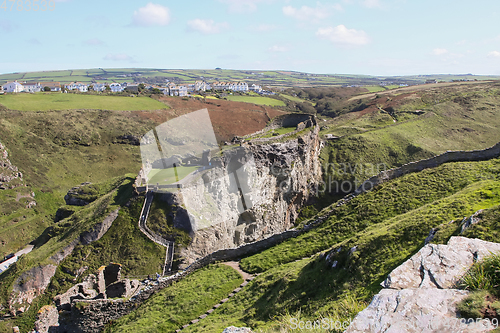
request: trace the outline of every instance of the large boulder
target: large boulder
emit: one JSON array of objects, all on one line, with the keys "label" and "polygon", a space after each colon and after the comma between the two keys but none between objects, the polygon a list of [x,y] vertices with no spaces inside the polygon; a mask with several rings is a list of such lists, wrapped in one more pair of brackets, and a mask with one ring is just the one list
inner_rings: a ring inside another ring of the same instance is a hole
[{"label": "large boulder", "polygon": [[476,318],[460,318],[455,306],[470,293],[464,290],[452,289],[456,283],[476,261],[481,260],[492,253],[500,252],[500,244],[462,237],[452,237],[446,245],[428,244],[400,266],[393,270],[382,284],[385,289],[381,290],[373,299],[369,306],[358,314],[346,331],[347,333],[362,332],[380,333],[407,332],[484,332],[494,329],[488,320],[476,321]]},{"label": "large boulder", "polygon": [[500,252],[500,244],[462,237],[451,237],[447,245],[443,245],[429,244],[423,247],[420,251],[390,273],[386,280],[381,284],[385,288],[397,289],[412,288],[451,288],[464,273],[471,267],[474,262],[483,258],[493,252]]},{"label": "large boulder", "polygon": [[381,333],[405,332],[409,333],[432,332],[485,332],[484,328],[480,325],[466,325],[461,323],[461,319],[457,318],[455,308],[457,303],[467,296],[468,292],[464,290],[418,288],[400,290],[384,289],[374,297],[370,305],[357,316],[346,331],[346,333],[360,332]]}]

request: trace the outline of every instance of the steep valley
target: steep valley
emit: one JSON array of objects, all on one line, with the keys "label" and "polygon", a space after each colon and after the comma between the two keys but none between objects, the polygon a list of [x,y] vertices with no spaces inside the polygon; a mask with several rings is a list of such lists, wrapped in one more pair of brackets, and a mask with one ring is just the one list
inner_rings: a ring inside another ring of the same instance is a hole
[{"label": "steep valley", "polygon": [[[224,215],[209,205],[219,196],[223,206],[235,206],[238,198],[220,178],[221,169],[214,168],[205,173],[201,182],[213,184],[203,194],[194,187],[183,189],[181,197],[170,196],[160,201],[167,206],[165,217],[175,205],[177,210],[194,207],[179,224],[190,234],[187,242],[176,247],[177,268],[192,268],[171,287],[153,289],[145,302],[124,298],[133,305],[104,327],[106,332],[128,332],[175,331],[209,311],[209,315],[185,328],[183,332],[220,332],[230,325],[251,327],[254,331],[278,332],[294,318],[312,321],[323,317],[348,322],[367,305],[389,273],[421,248],[432,229],[434,244],[443,244],[456,235],[498,242],[500,193],[500,160],[496,157],[435,165],[382,182],[371,190],[353,197],[352,193],[364,181],[381,172],[452,151],[468,151],[488,148],[500,142],[498,110],[500,106],[500,86],[494,82],[474,85],[432,87],[420,91],[388,93],[359,100],[339,100],[337,117],[300,115],[311,120],[310,127],[262,142],[262,134],[250,135],[240,147],[255,163],[253,178],[246,185],[252,205],[236,216]],[[3,313],[17,315],[0,322],[0,331],[9,332],[15,323],[24,332],[31,330],[41,307],[111,262],[121,263],[123,277],[140,280],[163,270],[165,249],[149,240],[139,229],[138,222],[145,196],[136,193],[133,184],[140,167],[139,137],[160,123],[205,105],[203,101],[188,101],[178,98],[164,98],[172,108],[167,111],[116,112],[99,110],[20,112],[2,109],[0,140],[9,152],[9,159],[23,174],[23,186],[0,190],[2,203],[13,202],[21,195],[29,194],[37,203],[33,208],[15,204],[0,217],[3,256],[33,241],[36,248],[0,275],[0,293]],[[220,101],[220,105],[210,105],[209,110],[219,142],[261,130],[268,121],[283,113],[267,107]],[[287,234],[261,248],[230,257],[247,273],[256,277],[215,309],[218,300],[241,283],[240,278],[226,266],[215,264],[211,254],[229,249],[248,249],[273,236]],[[63,199],[69,189],[83,183],[74,198],[92,201],[84,206],[66,205]],[[92,311],[86,311],[86,302],[75,302],[69,315],[92,321]],[[222,165],[229,165],[232,158],[243,164],[248,158],[231,154],[231,147],[223,147]],[[462,232],[462,220],[481,210],[481,222]],[[239,116],[225,118],[218,109],[232,107]],[[180,304],[160,311],[161,306],[173,299]],[[216,276],[225,281],[217,288],[212,288]],[[209,300],[196,307],[190,307],[198,298]],[[251,121],[247,128],[241,121]]]}]

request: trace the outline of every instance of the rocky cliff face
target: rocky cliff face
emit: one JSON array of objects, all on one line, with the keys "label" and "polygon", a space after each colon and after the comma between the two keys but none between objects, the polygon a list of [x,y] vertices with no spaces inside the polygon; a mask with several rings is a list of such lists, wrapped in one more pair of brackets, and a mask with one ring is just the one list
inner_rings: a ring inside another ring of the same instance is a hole
[{"label": "rocky cliff face", "polygon": [[8,153],[5,147],[4,147],[0,141],[0,189],[11,189],[22,185],[23,180],[23,176],[16,166],[12,165],[8,157]]},{"label": "rocky cliff face", "polygon": [[186,208],[183,221],[173,221],[179,226],[192,231],[193,243],[182,252],[188,263],[215,251],[222,249],[234,248],[244,244],[256,241],[284,231],[292,227],[302,205],[313,193],[322,176],[319,158],[321,143],[318,134],[319,129],[316,125],[304,136],[286,142],[262,145],[245,144],[241,147],[227,151],[222,158],[212,159],[212,165],[217,165],[193,178],[188,186],[183,186],[170,202],[183,203],[181,208]]},{"label": "rocky cliff face", "polygon": [[361,332],[485,332],[493,329],[492,325],[485,321],[476,323],[476,319],[465,322],[463,318],[457,317],[456,305],[468,295],[468,291],[453,289],[456,283],[475,262],[491,254],[500,252],[500,244],[462,237],[452,237],[447,245],[428,244],[417,253],[393,271],[389,275],[382,285],[385,289],[376,295],[368,307],[357,315],[352,323],[346,331],[348,333]]}]

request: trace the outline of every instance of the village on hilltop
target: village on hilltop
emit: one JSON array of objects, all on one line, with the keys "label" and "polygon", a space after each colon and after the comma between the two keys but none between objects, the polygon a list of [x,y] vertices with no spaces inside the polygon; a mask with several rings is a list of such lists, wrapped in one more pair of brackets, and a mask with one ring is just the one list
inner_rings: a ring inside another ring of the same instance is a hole
[{"label": "village on hilltop", "polygon": [[214,82],[208,83],[204,81],[196,81],[194,84],[180,85],[170,82],[160,85],[152,85],[144,83],[126,83],[128,82],[119,83],[115,82],[111,83],[101,83],[97,82],[88,84],[80,82],[74,82],[66,84],[62,84],[59,82],[24,82],[12,81],[0,86],[0,93],[22,93],[20,92],[34,93],[43,91],[48,92],[62,92],[67,93],[68,91],[85,93],[89,91],[119,93],[125,91],[135,93],[142,89],[150,90],[152,91],[156,89],[162,94],[170,96],[187,96],[192,92],[218,91],[253,92],[261,94],[266,94],[260,85],[252,84],[250,87],[247,82]]}]

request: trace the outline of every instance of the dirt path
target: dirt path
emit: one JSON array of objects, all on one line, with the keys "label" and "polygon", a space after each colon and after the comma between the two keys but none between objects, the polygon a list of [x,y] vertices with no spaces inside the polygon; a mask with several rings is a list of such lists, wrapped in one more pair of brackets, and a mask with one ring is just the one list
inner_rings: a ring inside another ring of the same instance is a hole
[{"label": "dirt path", "polygon": [[230,262],[226,262],[222,263],[224,264],[231,267],[240,273],[244,280],[248,280],[252,278],[254,276],[250,274],[246,272],[244,272],[241,268],[240,269],[239,262],[231,261]]}]

